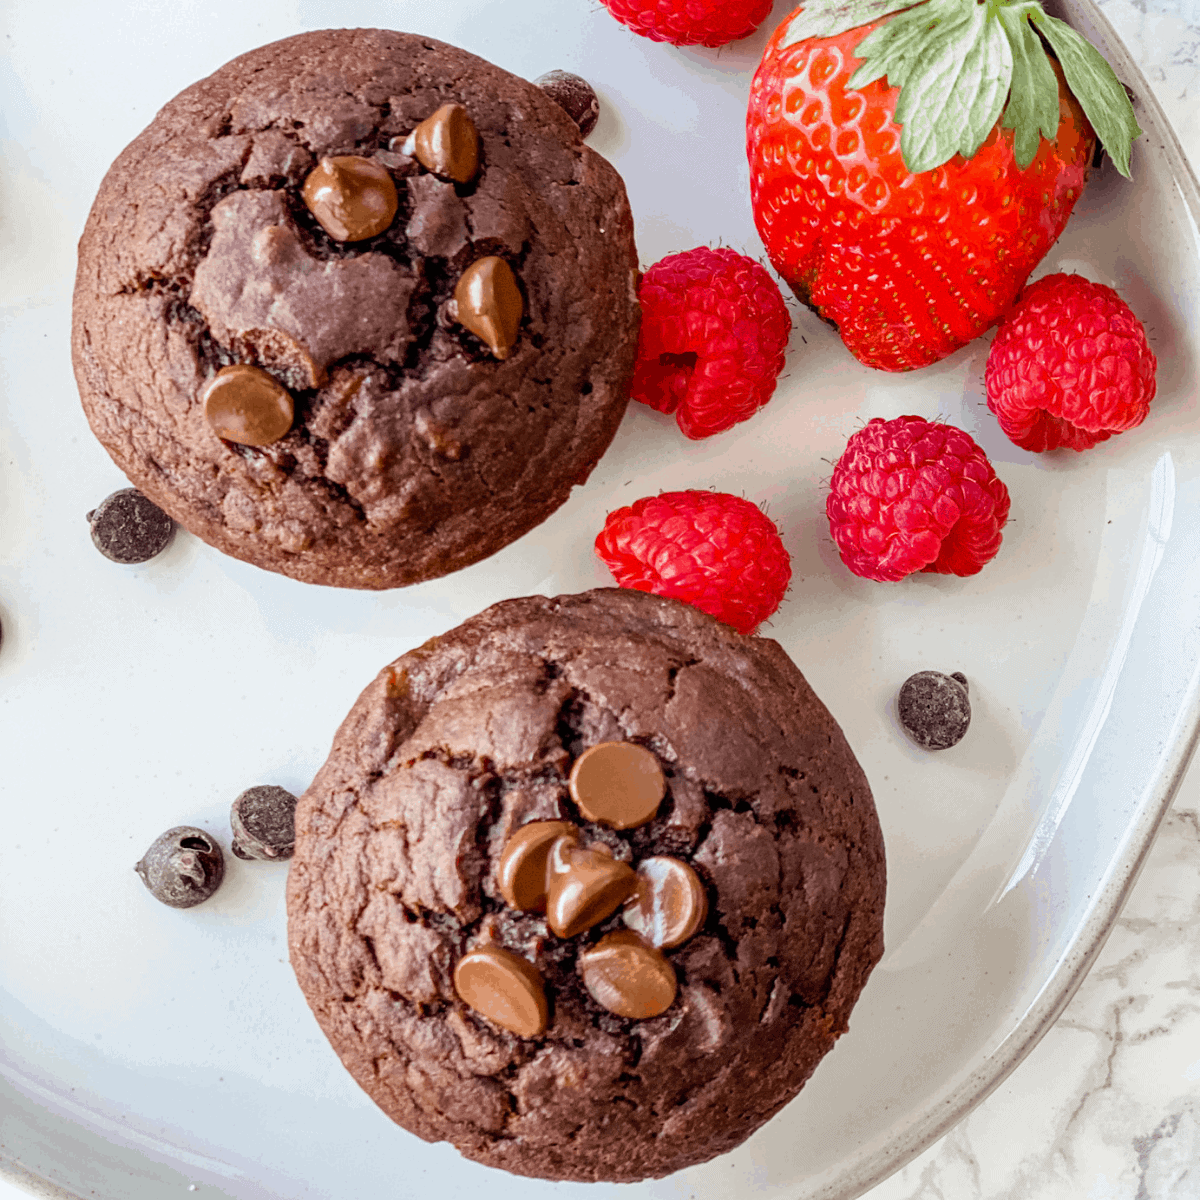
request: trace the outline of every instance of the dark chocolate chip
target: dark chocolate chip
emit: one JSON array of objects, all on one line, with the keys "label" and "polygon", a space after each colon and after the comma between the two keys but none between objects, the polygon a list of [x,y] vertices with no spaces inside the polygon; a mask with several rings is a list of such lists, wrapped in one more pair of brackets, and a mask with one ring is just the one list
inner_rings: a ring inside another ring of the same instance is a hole
[{"label": "dark chocolate chip", "polygon": [[237,858],[273,861],[291,859],[294,850],[296,797],[281,787],[259,784],[244,791],[234,801],[231,808],[232,850]]},{"label": "dark chocolate chip", "polygon": [[595,127],[599,114],[599,104],[597,96],[590,84],[578,75],[562,70],[552,70],[537,78],[534,83],[542,89],[566,111],[576,123],[583,137],[587,137]]},{"label": "dark chocolate chip", "polygon": [[971,716],[967,679],[960,671],[949,675],[934,671],[922,671],[911,676],[901,687],[897,702],[899,719],[906,732],[918,745],[931,750],[947,749],[960,741],[969,727]]},{"label": "dark chocolate chip", "polygon": [[219,845],[210,835],[195,827],[182,826],[171,828],[157,838],[134,868],[154,897],[166,905],[177,908],[187,908],[200,904],[216,892],[224,877],[224,859]]},{"label": "dark chocolate chip", "polygon": [[175,527],[174,521],[140,492],[132,487],[113,492],[95,509],[87,514],[93,542],[99,551],[112,561],[123,564],[141,563],[155,557],[170,543]]}]

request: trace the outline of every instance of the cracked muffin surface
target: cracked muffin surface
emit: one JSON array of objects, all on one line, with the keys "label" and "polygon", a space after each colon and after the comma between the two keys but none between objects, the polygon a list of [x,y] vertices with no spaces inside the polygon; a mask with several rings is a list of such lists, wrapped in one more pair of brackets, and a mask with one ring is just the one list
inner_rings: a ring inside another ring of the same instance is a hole
[{"label": "cracked muffin surface", "polygon": [[[176,96],[116,160],[101,186],[80,243],[73,316],[73,363],[85,411],[95,434],[135,485],[188,529],[226,553],[305,581],[361,588],[393,587],[443,575],[499,550],[549,516],[594,467],[624,414],[637,338],[636,255],[625,188],[614,168],[584,144],[572,119],[537,87],[455,47],[428,38],[370,29],[307,33],[251,51]],[[335,241],[307,207],[301,189],[323,159],[348,155],[371,160],[391,175],[399,201],[386,231],[360,241]],[[224,441],[206,419],[201,395],[220,369],[236,364],[259,366],[291,392],[295,414],[290,432],[267,446]],[[502,360],[453,317],[455,285],[472,263],[494,255],[508,264],[520,290],[524,308],[516,343]],[[464,106],[479,135],[479,168],[466,184],[440,177],[403,149],[409,134],[447,103]]]},{"label": "cracked muffin surface", "polygon": [[[507,600],[396,660],[363,692],[336,735],[329,758],[300,802],[288,889],[289,948],[294,971],[318,1022],[353,1077],[391,1118],[426,1140],[449,1140],[467,1157],[517,1173],[554,1179],[627,1181],[670,1173],[734,1148],[796,1094],[839,1035],[883,947],[884,845],[867,782],[839,727],[777,642],[740,635],[686,604],[636,591],[607,589],[571,596]],[[517,828],[542,820],[568,820],[625,862],[665,854],[689,863],[705,888],[708,915],[694,936],[666,954],[679,978],[676,999],[659,1017],[637,1020],[616,1016],[593,1000],[576,970],[580,953],[623,924],[619,913],[574,938],[556,938],[542,916],[506,906],[496,880],[502,850]],[[587,823],[567,789],[572,763],[590,745],[631,740],[654,752],[666,778],[666,797],[650,823],[622,831]],[[532,962],[544,981],[550,1016],[544,1033],[519,1038],[469,1008],[453,989],[454,964],[480,946],[499,946]]]}]

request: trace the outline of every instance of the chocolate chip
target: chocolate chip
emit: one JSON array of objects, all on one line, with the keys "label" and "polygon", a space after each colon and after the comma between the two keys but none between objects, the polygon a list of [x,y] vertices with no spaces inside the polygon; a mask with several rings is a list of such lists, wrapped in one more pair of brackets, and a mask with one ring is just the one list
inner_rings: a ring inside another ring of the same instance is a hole
[{"label": "chocolate chip", "polygon": [[459,183],[468,183],[477,172],[479,160],[479,135],[470,115],[462,105],[452,103],[442,106],[417,126],[401,145],[402,153],[414,156],[429,172]]},{"label": "chocolate chip", "polygon": [[652,945],[659,948],[673,948],[690,939],[703,924],[707,913],[707,900],[704,886],[693,869],[681,860],[665,856],[654,856],[641,861],[637,868],[638,888],[622,915],[626,925]]},{"label": "chocolate chip", "polygon": [[454,987],[459,997],[474,1010],[498,1025],[522,1037],[532,1037],[543,1032],[548,1024],[548,1007],[541,975],[529,961],[498,946],[485,946],[469,952],[459,962],[454,973]]},{"label": "chocolate chip", "polygon": [[201,397],[206,419],[218,437],[244,445],[263,446],[277,441],[290,430],[294,419],[294,405],[290,393],[267,372],[248,364],[235,364],[220,369],[203,391]]},{"label": "chocolate chip", "polygon": [[584,751],[574,763],[569,782],[571,795],[581,812],[588,820],[624,830],[645,824],[655,816],[665,792],[665,781],[656,756],[644,747],[628,742],[599,743]]},{"label": "chocolate chip", "polygon": [[967,678],[960,671],[948,676],[937,671],[921,671],[909,677],[900,689],[897,704],[900,723],[912,740],[926,749],[938,750],[952,747],[965,735],[971,719]]},{"label": "chocolate chip", "polygon": [[390,226],[398,209],[398,193],[388,170],[377,161],[359,156],[324,157],[305,180],[302,193],[306,205],[329,236],[337,241],[354,242],[377,236]]},{"label": "chocolate chip", "polygon": [[578,968],[586,989],[600,1005],[619,1016],[642,1019],[659,1015],[674,1001],[677,989],[677,977],[673,966],[661,953],[632,931],[618,931],[606,935],[595,946],[579,954]]},{"label": "chocolate chip", "polygon": [[500,892],[509,905],[522,911],[546,912],[548,877],[548,858],[552,845],[561,837],[578,838],[576,826],[564,821],[535,821],[522,826],[506,843],[498,863],[497,880]]},{"label": "chocolate chip", "polygon": [[224,861],[220,846],[204,831],[194,827],[182,826],[171,828],[157,838],[134,868],[154,897],[166,905],[177,908],[188,908],[202,903],[216,892],[224,877]]},{"label": "chocolate chip", "polygon": [[132,487],[115,491],[87,514],[93,543],[99,551],[112,561],[123,564],[141,563],[155,557],[170,543],[175,529],[174,521],[139,491]]},{"label": "chocolate chip", "polygon": [[595,845],[584,848],[578,846],[575,834],[558,838],[552,845],[548,858],[547,920],[552,931],[560,938],[571,938],[597,925],[618,910],[637,889],[637,876],[629,864],[614,859],[607,847]]},{"label": "chocolate chip", "polygon": [[456,320],[485,343],[496,359],[507,359],[517,341],[524,309],[522,296],[512,271],[505,259],[489,256],[477,260],[468,267],[456,284],[454,299]]},{"label": "chocolate chip", "polygon": [[599,101],[591,85],[580,76],[563,70],[552,70],[538,77],[534,83],[546,92],[548,96],[561,106],[576,123],[583,137],[587,137],[595,127],[599,114]]},{"label": "chocolate chip", "polygon": [[236,857],[246,860],[280,861],[291,858],[294,850],[296,797],[285,789],[270,785],[258,785],[243,791],[231,805],[232,850]]}]

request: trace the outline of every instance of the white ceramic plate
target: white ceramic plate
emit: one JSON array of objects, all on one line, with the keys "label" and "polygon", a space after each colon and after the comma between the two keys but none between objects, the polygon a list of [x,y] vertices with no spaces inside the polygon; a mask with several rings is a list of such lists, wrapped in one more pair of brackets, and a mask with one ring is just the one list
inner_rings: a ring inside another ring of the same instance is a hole
[{"label": "white ceramic plate", "polygon": [[[1020,1059],[1064,1004],[1103,940],[1188,759],[1200,716],[1200,424],[1195,403],[1200,346],[1200,195],[1170,130],[1131,60],[1089,0],[1067,0],[1067,15],[1101,45],[1140,99],[1134,183],[1100,171],[1042,270],[1074,269],[1117,287],[1144,320],[1159,361],[1159,393],[1146,424],[1085,454],[1029,455],[1008,444],[983,404],[984,340],[936,366],[901,378],[859,368],[828,329],[798,308],[787,376],[767,410],[725,436],[688,444],[670,421],[635,405],[594,477],[550,521],[497,556],[445,580],[380,595],[307,587],[222,557],[186,534],[148,565],[117,568],[92,551],[83,514],[123,481],[85,427],[69,368],[68,331],[75,242],[105,167],[174,92],[245,49],[307,28],[383,24],[449,39],[527,77],[564,66],[594,81],[604,109],[591,143],[618,164],[629,186],[643,263],[703,242],[761,253],[748,206],[742,125],[748,80],[768,31],[722,52],[672,50],[631,36],[591,0],[357,0],[216,0],[112,6],[73,1],[6,8],[2,241],[4,416],[0,421],[0,761],[4,827],[0,889],[0,1168],[46,1194],[148,1200],[199,1188],[236,1198],[493,1197],[615,1197],[616,1187],[535,1184],[486,1170],[391,1126],[347,1077],[308,1014],[285,959],[282,867],[229,859],[229,879],[213,901],[183,913],[157,906],[129,868],[165,826],[198,822],[228,843],[228,802],[252,782],[304,789],[355,694],[387,660],[504,596],[578,591],[608,582],[590,547],[607,510],[645,494],[688,485],[740,492],[769,507],[795,560],[793,591],[771,627],[842,723],[873,784],[889,852],[888,947],[845,1036],[798,1099],[736,1152],[668,1179],[619,1189],[624,1197],[852,1197],[912,1156],[990,1090]],[[909,412],[949,419],[976,435],[1013,493],[1013,514],[999,558],[973,580],[920,576],[895,586],[857,580],[840,565],[822,517],[828,466],[863,419]],[[967,740],[940,756],[918,753],[896,728],[891,701],[901,680],[918,668],[966,672],[976,715]]]}]

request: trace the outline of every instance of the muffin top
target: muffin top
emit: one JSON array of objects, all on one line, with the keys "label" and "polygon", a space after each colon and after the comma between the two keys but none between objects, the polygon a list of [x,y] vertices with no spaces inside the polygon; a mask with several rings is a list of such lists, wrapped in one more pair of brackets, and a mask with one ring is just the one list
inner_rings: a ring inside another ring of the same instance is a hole
[{"label": "muffin top", "polygon": [[224,552],[303,580],[352,587],[387,588],[439,576],[491,554],[545,519],[591,471],[623,416],[637,338],[636,255],[625,191],[617,172],[583,143],[573,120],[539,88],[459,49],[427,38],[380,30],[332,30],[296,36],[245,54],[175,97],[119,157],[104,179],[81,240],[74,309],[73,350],[77,381],[92,429],[136,486],[185,526]]},{"label": "muffin top", "polygon": [[[393,1119],[427,1140],[449,1140],[471,1158],[521,1174],[557,1179],[629,1181],[668,1173],[733,1148],[793,1097],[840,1033],[881,951],[885,871],[882,839],[868,785],[837,724],[775,641],[740,635],[684,603],[613,588],[554,599],[535,597],[503,602],[387,666],[364,692],[337,733],[330,756],[297,808],[297,846],[287,885],[292,967],[320,1024],[353,1076]],[[654,1016],[630,1017],[594,977],[601,942],[626,951],[636,931],[655,942],[649,923],[617,909],[580,930],[558,927],[530,901],[509,869],[515,833],[555,821],[601,865],[670,861],[699,884],[699,897],[683,907],[700,922],[658,942],[669,976],[654,972],[646,988],[667,987],[669,1004]],[[590,749],[608,743],[647,750],[663,781],[662,799],[624,823],[582,795],[581,768]],[[469,963],[521,960],[519,989],[542,987],[546,1020],[524,1036],[507,1026],[504,1006],[459,969]]]}]

